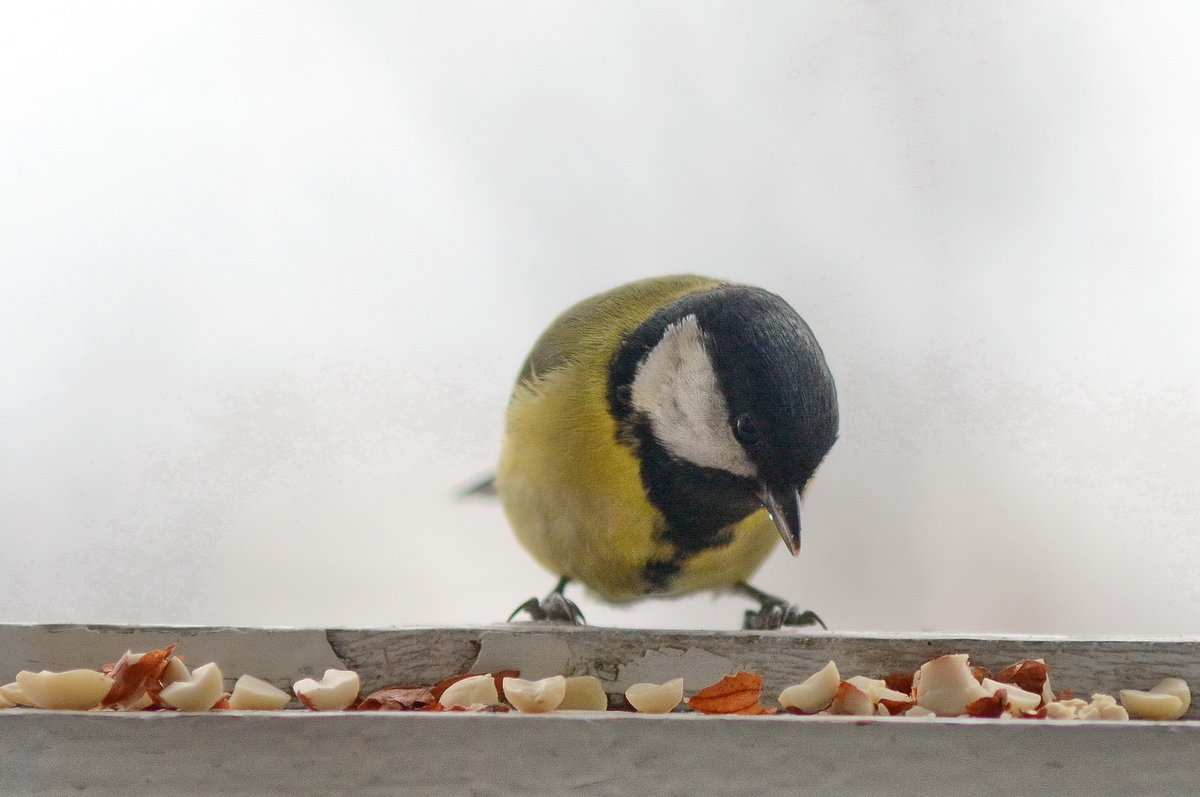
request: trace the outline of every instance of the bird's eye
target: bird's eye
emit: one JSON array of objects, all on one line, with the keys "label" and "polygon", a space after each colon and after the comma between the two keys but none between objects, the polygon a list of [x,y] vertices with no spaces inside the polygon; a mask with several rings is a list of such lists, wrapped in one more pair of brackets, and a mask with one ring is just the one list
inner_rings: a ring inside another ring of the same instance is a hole
[{"label": "bird's eye", "polygon": [[737,417],[734,422],[734,433],[737,439],[744,445],[752,445],[759,440],[760,434],[757,426],[751,417],[745,413]]}]

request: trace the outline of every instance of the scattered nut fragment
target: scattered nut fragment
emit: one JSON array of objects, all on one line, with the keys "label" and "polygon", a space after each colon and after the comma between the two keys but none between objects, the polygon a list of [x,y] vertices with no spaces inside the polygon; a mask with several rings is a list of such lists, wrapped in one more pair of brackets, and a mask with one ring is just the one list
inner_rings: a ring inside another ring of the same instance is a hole
[{"label": "scattered nut fragment", "polygon": [[544,713],[552,711],[560,705],[565,695],[566,687],[566,677],[559,675],[533,681],[516,678],[505,678],[503,682],[505,697],[512,706],[522,713]]},{"label": "scattered nut fragment", "polygon": [[76,669],[62,672],[41,671],[37,673],[23,670],[17,674],[16,681],[24,698],[35,707],[46,709],[75,710],[87,710],[97,706],[112,687],[113,680],[97,670]]},{"label": "scattered nut fragment", "polygon": [[176,646],[172,644],[162,649],[136,654],[129,650],[108,670],[107,674],[113,679],[114,683],[108,694],[101,700],[104,706],[116,705],[127,710],[138,710],[153,704],[153,699],[149,693],[151,689],[160,690],[161,679]]},{"label": "scattered nut fragment", "polygon": [[173,683],[190,680],[192,674],[180,656],[173,656],[167,659],[167,664],[162,674],[160,679],[163,686],[167,686]]},{"label": "scattered nut fragment", "polygon": [[278,710],[290,702],[291,696],[285,691],[269,683],[249,674],[244,674],[236,681],[233,691],[228,700],[230,709],[237,710]]},{"label": "scattered nut fragment", "polygon": [[884,679],[873,679],[862,676],[855,676],[845,680],[866,694],[873,704],[877,704],[884,699],[892,701],[906,701],[910,699],[909,694],[888,688]]},{"label": "scattered nut fragment", "polygon": [[911,696],[913,689],[913,685],[915,673],[894,673],[884,677],[885,684],[888,688],[906,695]]},{"label": "scattered nut fragment", "polygon": [[876,714],[875,706],[868,695],[849,681],[842,681],[839,685],[835,697],[826,711],[830,714],[839,715],[868,716]]},{"label": "scattered nut fragment", "polygon": [[13,705],[20,706],[31,706],[32,704],[22,691],[19,685],[15,681],[0,687],[0,699]]},{"label": "scattered nut fragment", "polygon": [[1024,659],[1005,668],[995,675],[993,680],[1006,684],[1013,684],[1028,692],[1040,694],[1044,702],[1048,703],[1054,700],[1055,696],[1050,686],[1048,666],[1043,659]]},{"label": "scattered nut fragment", "polygon": [[886,697],[881,699],[877,705],[877,712],[882,716],[885,711],[887,716],[897,716],[905,713],[916,706],[916,702],[912,699],[900,700],[894,700]]},{"label": "scattered nut fragment", "polygon": [[[1076,718],[1079,707],[1073,699],[1066,701],[1053,701],[1045,705],[1045,718],[1056,720],[1072,720]],[[1085,701],[1078,701],[1082,703],[1086,705]]]},{"label": "scattered nut fragment", "polygon": [[1179,697],[1182,703],[1182,710],[1185,714],[1190,707],[1191,699],[1190,689],[1185,681],[1181,678],[1169,677],[1163,679],[1149,691],[1155,694],[1171,694]]},{"label": "scattered nut fragment", "polygon": [[558,708],[564,710],[606,711],[608,707],[608,698],[599,679],[594,676],[584,675],[566,678],[564,697]]},{"label": "scattered nut fragment", "polygon": [[938,716],[936,713],[920,705],[915,705],[904,712],[902,716],[920,718],[933,718]]},{"label": "scattered nut fragment", "polygon": [[949,654],[932,659],[921,666],[914,681],[914,692],[918,705],[933,711],[940,716],[957,716],[965,713],[967,704],[979,698],[989,696],[988,692],[975,678],[969,666],[967,654]]},{"label": "scattered nut fragment", "polygon": [[1019,715],[1036,710],[1042,703],[1042,696],[1025,690],[1014,684],[1008,684],[995,681],[989,678],[984,678],[981,683],[985,690],[993,695],[1002,689],[1005,691],[1006,697],[1005,708],[1014,715]]},{"label": "scattered nut fragment", "polygon": [[1091,702],[1077,711],[1077,718],[1081,720],[1128,720],[1129,716],[1127,712],[1122,706],[1118,705],[1115,698],[1106,694],[1093,694]]},{"label": "scattered nut fragment", "polygon": [[163,688],[159,696],[168,705],[183,711],[209,711],[224,695],[224,682],[222,673],[215,663],[208,663],[195,669],[188,680],[175,682]]},{"label": "scattered nut fragment", "polygon": [[768,709],[762,706],[759,700],[763,680],[761,675],[739,670],[736,674],[724,676],[721,681],[700,690],[686,701],[692,708],[703,713],[757,715],[768,713]]},{"label": "scattered nut fragment", "polygon": [[1177,696],[1172,694],[1135,690],[1119,690],[1121,705],[1126,709],[1130,716],[1142,719],[1167,720],[1173,720],[1181,718],[1185,711],[1182,700]]},{"label": "scattered nut fragment", "polygon": [[321,711],[335,711],[345,709],[357,700],[361,684],[359,675],[355,672],[330,668],[326,670],[320,683],[309,677],[293,683],[293,690],[299,700],[310,709]]},{"label": "scattered nut fragment", "polygon": [[1007,699],[1006,689],[1002,688],[992,694],[978,698],[966,704],[965,712],[968,716],[978,718],[998,718],[1005,714]]},{"label": "scattered nut fragment", "polygon": [[1121,703],[1131,716],[1143,719],[1168,720],[1176,720],[1184,716],[1190,706],[1191,699],[1190,690],[1186,682],[1178,678],[1167,678],[1162,680],[1154,687],[1148,691],[1130,690],[1120,690]]},{"label": "scattered nut fragment", "polygon": [[469,708],[480,706],[496,705],[500,703],[499,692],[491,673],[463,678],[453,683],[442,692],[439,702],[446,708],[458,707]]},{"label": "scattered nut fragment", "polygon": [[684,680],[680,677],[661,684],[640,683],[631,685],[625,692],[626,699],[638,712],[659,714],[671,712],[683,700],[683,688]]},{"label": "scattered nut fragment", "polygon": [[436,702],[431,687],[409,686],[396,686],[377,690],[361,700],[354,709],[360,711],[403,711],[436,710],[442,707]]},{"label": "scattered nut fragment", "polygon": [[804,682],[787,687],[779,695],[778,702],[786,709],[793,709],[801,713],[814,714],[829,707],[837,693],[842,679],[834,662],[830,661],[820,670],[807,678]]}]

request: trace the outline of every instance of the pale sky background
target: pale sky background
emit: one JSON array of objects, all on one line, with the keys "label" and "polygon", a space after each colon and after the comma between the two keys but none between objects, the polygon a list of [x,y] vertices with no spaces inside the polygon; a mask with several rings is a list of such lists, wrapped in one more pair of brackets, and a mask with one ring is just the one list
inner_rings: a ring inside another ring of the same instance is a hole
[{"label": "pale sky background", "polygon": [[[509,387],[534,337],[568,303],[634,278],[688,270],[760,285],[787,297],[817,332],[840,388],[843,436],[807,493],[804,552],[795,561],[780,547],[754,582],[821,613],[835,630],[1095,634],[1200,633],[1200,147],[1200,5],[1188,2],[504,3],[113,2],[4,4],[0,17],[0,621],[383,626],[494,622],[554,582],[517,546],[496,504],[453,497],[495,462]],[[734,629],[747,602],[711,595],[613,610],[572,591],[593,624]]]}]

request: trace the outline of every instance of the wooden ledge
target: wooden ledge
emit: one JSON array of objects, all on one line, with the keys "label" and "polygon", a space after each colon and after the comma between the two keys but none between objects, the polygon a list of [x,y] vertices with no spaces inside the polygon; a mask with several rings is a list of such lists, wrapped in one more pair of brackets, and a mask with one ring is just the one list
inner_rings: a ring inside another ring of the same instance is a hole
[{"label": "wooden ledge", "polygon": [[[807,717],[715,717],[687,713],[658,716],[605,713],[520,714],[314,713],[305,711],[129,714],[0,710],[0,738],[7,793],[119,795],[162,789],[178,794],[709,794],[1002,795],[1193,794],[1200,779],[1200,722],[1113,722]],[[10,680],[18,669],[95,668],[129,649],[148,649],[175,642],[192,665],[215,660],[232,680],[245,671],[284,686],[332,667],[349,667],[363,674],[365,691],[395,683],[432,683],[465,670],[515,667],[531,678],[546,674],[594,674],[615,694],[634,681],[684,677],[690,691],[741,667],[765,678],[764,700],[833,659],[845,675],[879,676],[912,669],[939,653],[967,652],[975,663],[995,669],[1022,658],[1046,658],[1054,686],[1085,694],[1151,686],[1164,676],[1179,676],[1200,687],[1200,640],[1193,638],[1121,639],[931,635],[665,631],[603,628],[565,628],[516,624],[474,628],[310,629],[78,626],[0,626],[0,679]]]}]

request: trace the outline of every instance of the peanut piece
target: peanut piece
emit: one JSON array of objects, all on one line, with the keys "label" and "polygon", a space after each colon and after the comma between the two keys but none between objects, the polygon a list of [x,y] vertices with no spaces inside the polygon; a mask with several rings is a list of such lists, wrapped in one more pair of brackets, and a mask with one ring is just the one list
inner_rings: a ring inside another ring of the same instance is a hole
[{"label": "peanut piece", "polygon": [[645,713],[667,713],[671,711],[683,700],[683,678],[677,678],[662,684],[639,683],[631,685],[625,692],[626,699],[637,711]]},{"label": "peanut piece", "polygon": [[504,694],[509,703],[520,712],[529,713],[544,713],[552,711],[560,705],[565,695],[566,687],[566,678],[560,675],[533,681],[509,677],[503,679]]},{"label": "peanut piece", "polygon": [[113,685],[112,678],[94,670],[76,669],[62,672],[41,671],[37,673],[26,671],[19,672],[15,681],[23,697],[39,709],[86,710],[97,706]]}]

